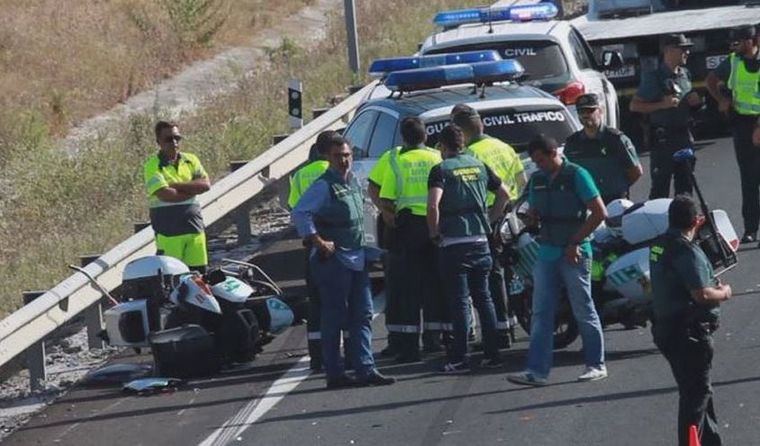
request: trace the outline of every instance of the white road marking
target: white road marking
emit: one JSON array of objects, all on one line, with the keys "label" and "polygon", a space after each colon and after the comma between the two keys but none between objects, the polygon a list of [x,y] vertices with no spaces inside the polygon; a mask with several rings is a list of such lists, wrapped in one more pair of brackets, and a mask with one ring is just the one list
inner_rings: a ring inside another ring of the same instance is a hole
[{"label": "white road marking", "polygon": [[206,438],[199,446],[221,446],[226,444],[239,436],[272,408],[291,391],[312,373],[308,365],[309,357],[304,356],[280,378],[276,380],[262,397],[252,400],[232,418]]},{"label": "white road marking", "polygon": [[[310,358],[305,355],[297,362],[280,378],[275,381],[262,397],[253,399],[248,403],[236,414],[201,442],[198,446],[224,446],[242,435],[241,434],[262,417],[290,392],[294,389],[312,373],[307,363]],[[385,309],[385,293],[382,292],[373,299],[373,320]]]}]

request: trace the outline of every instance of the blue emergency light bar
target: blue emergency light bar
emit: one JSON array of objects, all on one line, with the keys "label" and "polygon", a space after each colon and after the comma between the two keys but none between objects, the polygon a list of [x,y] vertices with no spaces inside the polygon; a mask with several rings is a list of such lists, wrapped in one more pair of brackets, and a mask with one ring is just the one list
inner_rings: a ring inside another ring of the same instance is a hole
[{"label": "blue emergency light bar", "polygon": [[390,90],[396,92],[413,91],[437,88],[442,86],[460,84],[483,84],[515,80],[524,74],[524,70],[521,64],[514,59],[466,64],[460,64],[426,68],[419,68],[389,73],[383,84]]},{"label": "blue emergency light bar", "polygon": [[500,54],[494,50],[484,50],[482,51],[474,51],[455,53],[451,53],[423,56],[379,59],[373,61],[369,69],[370,75],[380,77],[392,72],[406,70],[458,64],[494,61],[502,60]]},{"label": "blue emergency light bar", "polygon": [[514,6],[510,7],[476,8],[446,11],[437,13],[433,20],[434,24],[446,28],[453,28],[464,24],[477,23],[484,23],[502,21],[519,21],[542,20],[550,20],[556,17],[559,12],[555,4],[547,1],[543,1],[535,4]]}]

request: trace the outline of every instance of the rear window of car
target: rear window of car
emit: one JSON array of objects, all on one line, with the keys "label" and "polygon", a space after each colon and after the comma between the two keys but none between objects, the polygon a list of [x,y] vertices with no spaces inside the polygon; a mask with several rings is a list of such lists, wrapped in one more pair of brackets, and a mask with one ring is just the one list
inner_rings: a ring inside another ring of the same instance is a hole
[{"label": "rear window of car", "polygon": [[506,59],[517,59],[523,66],[527,75],[527,80],[543,80],[567,75],[568,67],[565,58],[559,45],[551,41],[540,41],[529,40],[525,41],[501,42],[493,42],[473,44],[430,51],[428,54],[469,51],[491,49],[499,51],[500,55]]},{"label": "rear window of car", "polygon": [[[490,136],[495,137],[512,145],[518,153],[526,151],[528,142],[535,137],[542,134],[555,138],[560,144],[564,144],[564,142],[569,135],[575,132],[573,121],[566,109],[558,107],[535,106],[531,107],[509,108],[481,111],[481,118],[484,124],[484,132]],[[425,123],[428,136],[427,145],[434,146],[438,140],[438,134],[449,122],[448,117],[441,119],[436,119]]]}]

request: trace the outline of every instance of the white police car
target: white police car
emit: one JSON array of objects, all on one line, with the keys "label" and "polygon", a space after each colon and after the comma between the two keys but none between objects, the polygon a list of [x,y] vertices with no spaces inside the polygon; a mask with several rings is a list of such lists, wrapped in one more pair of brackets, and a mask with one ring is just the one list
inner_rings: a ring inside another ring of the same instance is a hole
[{"label": "white police car", "polygon": [[602,56],[607,65],[603,67],[597,62],[590,47],[578,30],[567,21],[552,20],[557,14],[557,7],[548,1],[529,5],[501,6],[499,1],[494,7],[457,10],[438,13],[434,19],[436,25],[441,26],[444,30],[427,38],[421,46],[419,53],[424,55],[454,52],[491,49],[499,51],[502,57],[516,59],[525,67],[527,78],[524,83],[536,86],[556,96],[577,116],[574,105],[577,98],[584,93],[595,93],[602,99],[605,115],[605,123],[612,127],[619,127],[619,115],[617,95],[614,87],[600,70],[613,69],[622,63],[619,54],[611,52]]},{"label": "white police car", "polygon": [[[440,130],[450,122],[450,112],[455,104],[464,103],[478,110],[485,127],[485,133],[511,144],[521,155],[528,171],[534,168],[525,151],[528,141],[542,133],[555,138],[561,143],[571,134],[580,128],[580,124],[564,105],[553,96],[540,89],[515,82],[524,72],[518,61],[501,59],[497,52],[491,50],[455,54],[380,60],[373,63],[370,71],[384,76],[383,85],[359,108],[343,133],[352,146],[354,154],[354,173],[366,185],[368,174],[380,156],[389,149],[402,144],[399,122],[406,117],[419,117],[425,122],[428,138],[426,145],[434,147]],[[365,209],[365,231],[370,243],[376,243],[377,211],[368,200]],[[376,97],[380,91],[383,97]]]}]

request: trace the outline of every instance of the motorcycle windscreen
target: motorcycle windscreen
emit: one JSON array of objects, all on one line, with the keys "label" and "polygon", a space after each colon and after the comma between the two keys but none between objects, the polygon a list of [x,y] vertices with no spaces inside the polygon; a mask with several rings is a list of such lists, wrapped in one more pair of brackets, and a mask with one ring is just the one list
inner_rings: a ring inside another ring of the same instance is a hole
[{"label": "motorcycle windscreen", "polygon": [[645,247],[628,253],[615,260],[607,269],[605,273],[607,284],[611,286],[624,297],[632,300],[647,299],[651,291],[650,280],[649,255],[649,247]]},{"label": "motorcycle windscreen", "polygon": [[270,327],[270,332],[275,333],[279,332],[292,325],[294,318],[294,314],[288,305],[281,300],[275,297],[272,297],[266,300],[266,307],[270,317],[271,322]]},{"label": "motorcycle windscreen", "polygon": [[736,232],[727,214],[724,210],[712,210],[711,214],[715,223],[717,232],[721,235],[735,253],[740,245],[740,241]]},{"label": "motorcycle windscreen", "polygon": [[635,245],[647,241],[652,240],[666,232],[668,227],[668,210],[672,199],[656,199],[647,201],[641,205],[631,209],[633,210],[623,215],[621,228],[623,237],[628,244]]},{"label": "motorcycle windscreen", "polygon": [[248,298],[253,294],[254,290],[245,282],[237,278],[231,276],[227,276],[224,282],[218,283],[211,288],[213,295],[230,302],[241,303],[245,303]]}]

